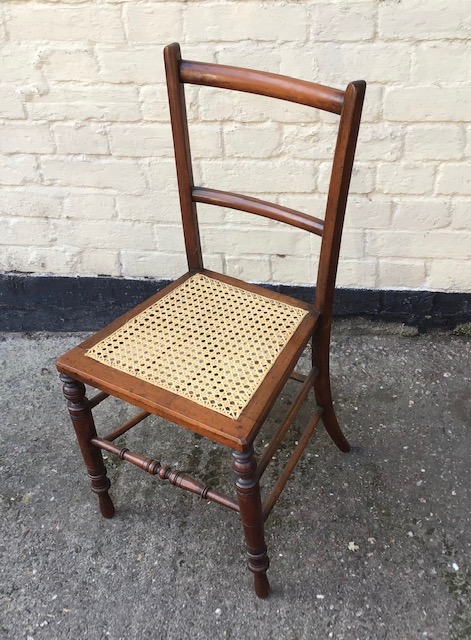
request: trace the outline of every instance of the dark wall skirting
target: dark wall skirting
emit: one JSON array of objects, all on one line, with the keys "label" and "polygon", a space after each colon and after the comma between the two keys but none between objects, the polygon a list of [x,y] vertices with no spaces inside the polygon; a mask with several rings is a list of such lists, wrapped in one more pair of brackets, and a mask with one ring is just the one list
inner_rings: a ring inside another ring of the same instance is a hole
[{"label": "dark wall skirting", "polygon": [[[65,331],[96,330],[156,292],[170,281],[164,280],[145,280],[104,277],[74,277],[38,276],[19,274],[0,274],[0,331]],[[447,293],[427,291],[348,289],[340,289],[336,291],[335,317],[363,317],[375,320],[398,322],[418,327],[421,332],[434,327],[452,329],[457,325],[471,321],[471,293]],[[313,288],[275,285],[268,288],[308,301],[312,300]]]}]

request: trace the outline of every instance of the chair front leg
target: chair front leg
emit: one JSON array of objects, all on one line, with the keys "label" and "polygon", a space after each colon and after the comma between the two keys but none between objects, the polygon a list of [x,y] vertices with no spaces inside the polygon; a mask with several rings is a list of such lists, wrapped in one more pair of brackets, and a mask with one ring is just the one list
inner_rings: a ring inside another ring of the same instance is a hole
[{"label": "chair front leg", "polygon": [[85,395],[85,388],[84,384],[62,373],[60,377],[63,384],[63,392],[67,402],[69,414],[77,437],[78,442],[91,482],[92,491],[98,495],[101,514],[106,518],[113,518],[115,511],[113,503],[108,493],[110,483],[102,457],[101,450],[90,443],[91,439],[97,436],[92,413],[87,399]]},{"label": "chair front leg", "polygon": [[245,452],[233,452],[233,469],[236,479],[236,487],[241,519],[244,531],[248,558],[248,568],[254,575],[254,586],[257,596],[261,598],[267,597],[270,591],[270,587],[266,573],[269,566],[269,561],[264,536],[264,523],[259,483],[257,475],[257,465],[252,447]]}]

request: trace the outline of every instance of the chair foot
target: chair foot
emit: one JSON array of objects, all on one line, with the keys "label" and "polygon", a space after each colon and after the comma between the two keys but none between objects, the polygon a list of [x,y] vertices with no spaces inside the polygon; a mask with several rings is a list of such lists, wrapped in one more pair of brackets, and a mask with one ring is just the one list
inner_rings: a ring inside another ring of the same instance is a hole
[{"label": "chair foot", "polygon": [[63,383],[63,392],[67,402],[69,414],[77,437],[78,442],[91,482],[91,489],[98,497],[101,514],[106,518],[113,518],[115,511],[114,506],[108,492],[110,484],[100,449],[91,444],[91,439],[97,436],[92,413],[85,395],[85,386],[80,382],[62,373],[60,377]]},{"label": "chair foot", "polygon": [[254,589],[257,596],[262,599],[267,598],[270,593],[270,585],[266,573],[260,573],[258,574],[254,574]]},{"label": "chair foot", "polygon": [[240,509],[240,514],[245,536],[248,560],[248,568],[254,575],[254,586],[256,595],[261,598],[265,598],[269,595],[270,587],[266,573],[269,566],[269,561],[264,536],[264,523],[259,485],[257,473],[257,465],[252,447],[245,452],[233,452],[233,469],[236,479],[236,488]]}]

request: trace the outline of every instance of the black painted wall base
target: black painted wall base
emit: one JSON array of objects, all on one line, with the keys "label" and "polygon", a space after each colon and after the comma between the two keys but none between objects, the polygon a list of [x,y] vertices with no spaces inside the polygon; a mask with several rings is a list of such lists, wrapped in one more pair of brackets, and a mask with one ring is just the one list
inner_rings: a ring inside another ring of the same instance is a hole
[{"label": "black painted wall base", "polygon": [[[20,274],[0,274],[0,331],[80,331],[97,330],[150,296],[167,284],[167,280],[144,280],[102,277],[76,277],[36,276]],[[452,329],[458,324],[471,321],[471,293],[447,293],[426,291],[349,289],[340,289],[336,291],[335,317],[365,317],[370,319],[403,323],[418,327],[421,332],[434,327]],[[282,285],[266,285],[272,289],[308,301],[313,300],[313,288]]]}]

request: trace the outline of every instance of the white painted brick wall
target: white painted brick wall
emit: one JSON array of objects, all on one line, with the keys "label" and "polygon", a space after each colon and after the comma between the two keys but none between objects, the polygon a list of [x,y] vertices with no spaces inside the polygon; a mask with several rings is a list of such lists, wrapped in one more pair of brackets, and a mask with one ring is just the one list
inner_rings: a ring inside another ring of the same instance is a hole
[{"label": "white painted brick wall", "polygon": [[[168,278],[180,275],[185,267],[162,56],[163,45],[179,39],[184,57],[279,72],[343,88],[350,79],[365,78],[368,87],[343,241],[338,283],[344,286],[471,291],[471,13],[468,0],[300,0],[283,2],[275,0],[5,0],[0,6],[0,271]],[[187,100],[196,179],[210,186],[237,190],[322,216],[335,137],[335,118],[298,105],[208,88],[187,87]],[[315,277],[319,239],[269,221],[234,211],[200,206],[201,229],[207,266],[250,280],[306,284]]]}]

